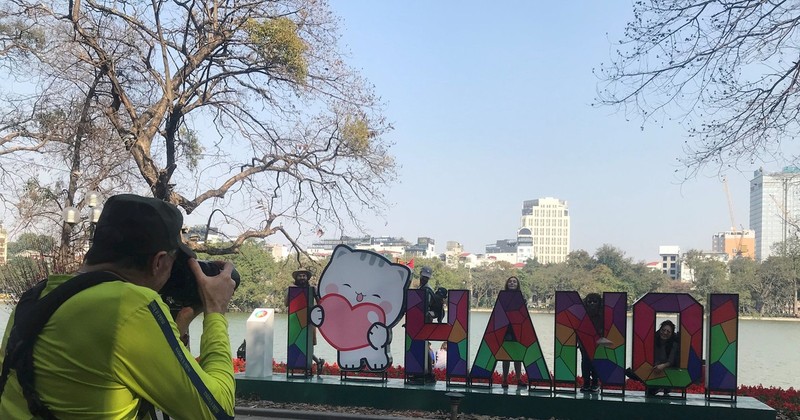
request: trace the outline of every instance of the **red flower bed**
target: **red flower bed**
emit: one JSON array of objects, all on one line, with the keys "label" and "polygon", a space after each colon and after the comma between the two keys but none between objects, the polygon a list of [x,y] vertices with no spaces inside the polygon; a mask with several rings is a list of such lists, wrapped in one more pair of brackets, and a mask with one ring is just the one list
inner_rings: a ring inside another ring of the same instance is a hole
[{"label": "red flower bed", "polygon": [[[749,386],[741,385],[738,392],[738,396],[749,396],[755,398],[780,412],[787,418],[800,420],[800,391],[790,388],[785,390],[777,387]],[[398,365],[389,367],[386,375],[390,378],[404,379],[404,370],[403,366]],[[330,375],[340,375],[340,370],[338,364],[334,363],[325,363],[323,373]],[[645,391],[644,385],[637,381],[627,380],[626,385],[626,390],[637,391]],[[233,358],[234,373],[245,372],[246,363],[243,359]],[[687,393],[694,394],[705,394],[704,384],[693,384],[687,388]],[[273,362],[273,373],[286,373],[286,364]],[[434,374],[437,380],[442,381],[446,380],[446,372],[442,369],[434,369]],[[498,384],[502,382],[502,377],[498,372],[494,372],[492,382]],[[517,380],[514,374],[509,374],[509,384],[516,384]],[[527,383],[527,377],[524,373],[521,378],[523,383]],[[463,382],[463,379],[453,378],[450,382]],[[378,376],[370,373],[359,373],[365,376]],[[578,386],[582,385],[582,378],[578,377]],[[316,366],[314,363],[313,368],[315,373]],[[607,387],[612,390],[616,387]]]}]

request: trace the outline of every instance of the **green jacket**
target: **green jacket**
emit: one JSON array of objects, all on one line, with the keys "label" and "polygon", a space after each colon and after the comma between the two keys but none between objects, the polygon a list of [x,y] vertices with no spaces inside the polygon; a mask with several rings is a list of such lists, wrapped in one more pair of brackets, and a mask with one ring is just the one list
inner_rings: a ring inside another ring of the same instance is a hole
[{"label": "green jacket", "polygon": [[[197,419],[216,418],[209,406],[218,408],[218,417],[233,416],[235,386],[227,322],[223,314],[210,314],[204,317],[199,364],[180,342],[178,330],[168,308],[154,290],[122,281],[114,281],[96,285],[71,297],[54,313],[43,329],[34,348],[35,384],[44,404],[60,419],[135,419],[144,398],[174,419]],[[0,400],[0,418],[17,419],[32,418],[13,370]],[[73,276],[69,275],[49,276],[44,295]],[[13,312],[5,331],[0,358],[3,357],[14,317]]]}]

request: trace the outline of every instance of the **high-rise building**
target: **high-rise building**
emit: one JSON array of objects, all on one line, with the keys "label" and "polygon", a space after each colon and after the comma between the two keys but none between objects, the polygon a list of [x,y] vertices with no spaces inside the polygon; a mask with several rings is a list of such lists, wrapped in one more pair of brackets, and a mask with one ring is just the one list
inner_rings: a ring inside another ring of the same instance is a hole
[{"label": "high-rise building", "polygon": [[741,257],[753,259],[755,256],[755,231],[748,229],[743,230],[735,230],[720,232],[712,236],[712,245],[711,249],[712,253],[727,253],[730,259]]},{"label": "high-rise building", "polygon": [[783,242],[797,233],[800,220],[800,168],[794,167],[785,167],[782,172],[770,173],[765,173],[760,169],[754,172],[754,177],[750,182],[750,228],[755,231],[755,257],[757,261],[762,261],[772,255],[774,244]]},{"label": "high-rise building", "polygon": [[522,252],[529,253],[543,264],[564,262],[570,250],[570,219],[567,201],[549,197],[532,200],[527,200],[523,202],[521,222],[521,227],[518,231],[518,241],[523,242],[526,248]]}]

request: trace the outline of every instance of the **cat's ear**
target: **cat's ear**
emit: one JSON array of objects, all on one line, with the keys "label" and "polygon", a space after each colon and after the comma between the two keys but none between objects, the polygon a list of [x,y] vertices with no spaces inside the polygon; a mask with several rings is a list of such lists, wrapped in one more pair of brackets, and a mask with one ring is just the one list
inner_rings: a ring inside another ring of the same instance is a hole
[{"label": "cat's ear", "polygon": [[352,253],[353,251],[352,249],[345,245],[337,245],[332,255],[331,259],[335,259],[348,254]]},{"label": "cat's ear", "polygon": [[395,266],[394,268],[399,276],[401,281],[404,283],[408,283],[410,279],[410,270],[406,267],[399,266]]}]

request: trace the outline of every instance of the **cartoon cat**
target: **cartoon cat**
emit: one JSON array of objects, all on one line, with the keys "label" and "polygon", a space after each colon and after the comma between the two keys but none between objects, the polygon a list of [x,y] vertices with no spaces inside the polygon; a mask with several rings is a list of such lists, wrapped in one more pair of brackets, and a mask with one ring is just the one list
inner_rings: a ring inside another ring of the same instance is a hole
[{"label": "cartoon cat", "polygon": [[392,364],[389,346],[391,342],[391,328],[400,320],[405,310],[405,295],[410,283],[411,271],[404,265],[392,263],[380,254],[364,250],[354,250],[345,245],[337,245],[320,278],[318,287],[319,299],[318,304],[312,308],[310,316],[311,323],[318,327],[320,333],[338,352],[338,364],[342,370],[357,371],[366,366],[369,371],[383,371]]}]

